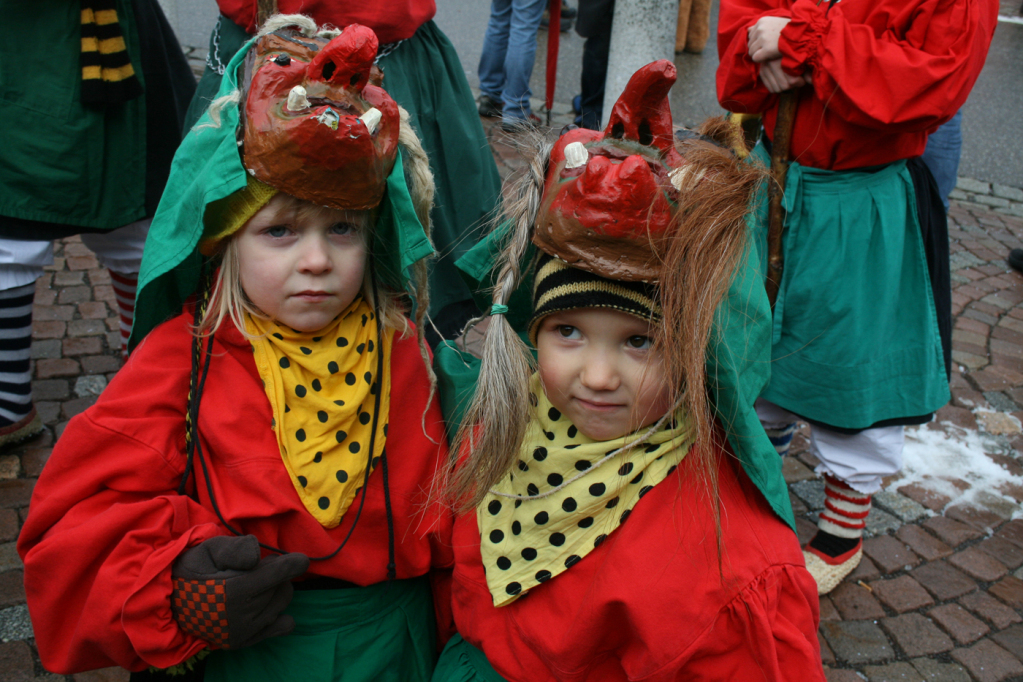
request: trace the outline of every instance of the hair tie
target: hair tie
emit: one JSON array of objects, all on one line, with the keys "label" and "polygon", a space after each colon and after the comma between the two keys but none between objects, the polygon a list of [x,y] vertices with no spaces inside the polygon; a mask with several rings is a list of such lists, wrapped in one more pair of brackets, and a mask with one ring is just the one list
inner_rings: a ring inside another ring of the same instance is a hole
[{"label": "hair tie", "polygon": [[492,304],[489,314],[492,316],[497,315],[502,315],[506,314],[509,310],[508,305],[496,304]]}]

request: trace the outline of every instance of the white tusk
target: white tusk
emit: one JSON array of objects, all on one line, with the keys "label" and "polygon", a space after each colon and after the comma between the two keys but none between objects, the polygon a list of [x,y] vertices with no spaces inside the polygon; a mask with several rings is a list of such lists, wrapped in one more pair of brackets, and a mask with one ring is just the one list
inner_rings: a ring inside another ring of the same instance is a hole
[{"label": "white tusk", "polygon": [[573,142],[566,146],[564,152],[566,161],[565,166],[566,169],[574,169],[584,166],[588,163],[589,153],[581,142]]},{"label": "white tusk", "polygon": [[[688,165],[684,165],[670,172],[669,176],[672,184],[676,190],[681,191],[683,183],[688,175],[694,172]],[[702,180],[705,174],[705,169],[702,169],[696,173],[694,183],[697,183]]]},{"label": "white tusk", "polygon": [[290,90],[288,97],[287,106],[290,111],[297,112],[309,108],[310,104],[307,98],[307,91],[302,85],[296,85]]},{"label": "white tusk", "polygon": [[364,124],[370,133],[371,134],[375,133],[378,125],[382,118],[382,113],[375,107],[370,109],[361,116],[360,119]]}]

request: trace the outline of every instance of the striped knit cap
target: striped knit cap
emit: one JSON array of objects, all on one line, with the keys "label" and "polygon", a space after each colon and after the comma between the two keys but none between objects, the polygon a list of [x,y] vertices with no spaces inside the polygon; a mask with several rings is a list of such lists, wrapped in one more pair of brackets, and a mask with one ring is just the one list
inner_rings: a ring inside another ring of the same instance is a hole
[{"label": "striped knit cap", "polygon": [[542,252],[535,271],[533,294],[533,315],[530,321],[528,331],[531,342],[535,347],[537,330],[542,319],[555,312],[584,308],[610,308],[636,316],[653,324],[659,324],[663,313],[657,299],[656,286],[646,283],[611,280],[571,266],[558,258]]}]

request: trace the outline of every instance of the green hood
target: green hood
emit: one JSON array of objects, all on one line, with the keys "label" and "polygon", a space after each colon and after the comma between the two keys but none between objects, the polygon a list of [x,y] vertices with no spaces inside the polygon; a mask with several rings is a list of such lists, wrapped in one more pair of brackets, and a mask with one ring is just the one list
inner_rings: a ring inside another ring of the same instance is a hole
[{"label": "green hood", "polygon": [[[184,301],[197,290],[202,259],[196,248],[203,231],[203,216],[207,205],[245,187],[246,175],[236,137],[239,120],[239,105],[229,104],[219,111],[220,126],[215,125],[207,110],[186,136],[174,157],[169,178],[147,238],[139,279],[135,315],[129,345],[132,350],[154,327],[180,312]],[[385,284],[395,290],[409,290],[410,269],[414,263],[434,253],[432,245],[414,210],[399,151],[395,164],[388,179],[376,226],[371,252],[377,272]],[[238,90],[238,77],[244,58],[256,41],[250,39],[228,64],[217,97],[222,97]]]}]

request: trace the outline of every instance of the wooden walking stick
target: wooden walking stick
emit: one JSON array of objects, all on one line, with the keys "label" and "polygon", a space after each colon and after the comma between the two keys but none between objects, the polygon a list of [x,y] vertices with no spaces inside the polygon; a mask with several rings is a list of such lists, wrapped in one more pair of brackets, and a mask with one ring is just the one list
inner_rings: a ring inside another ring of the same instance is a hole
[{"label": "wooden walking stick", "polygon": [[257,0],[257,6],[256,25],[261,28],[265,23],[267,18],[277,13],[277,4],[276,0]]},{"label": "wooden walking stick", "polygon": [[767,275],[765,285],[772,312],[774,308],[784,267],[784,257],[782,249],[782,241],[785,217],[782,202],[784,196],[786,175],[789,165],[788,159],[793,126],[799,95],[798,88],[780,93],[778,113],[775,124],[770,167],[771,180],[768,195],[769,204],[768,225],[768,252]]}]

